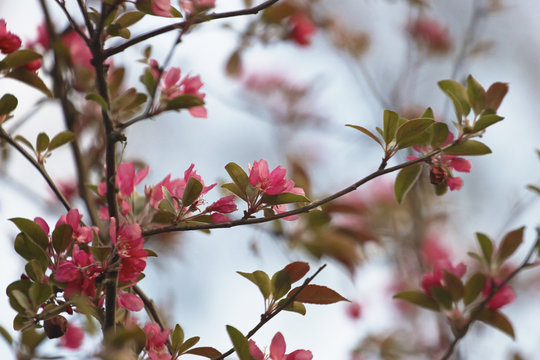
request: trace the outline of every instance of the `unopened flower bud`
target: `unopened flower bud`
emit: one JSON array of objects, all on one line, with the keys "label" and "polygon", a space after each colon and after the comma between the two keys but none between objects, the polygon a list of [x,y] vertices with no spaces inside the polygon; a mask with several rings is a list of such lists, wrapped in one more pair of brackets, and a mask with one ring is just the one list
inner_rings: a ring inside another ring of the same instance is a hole
[{"label": "unopened flower bud", "polygon": [[431,184],[437,185],[442,183],[446,180],[447,176],[445,169],[440,166],[436,166],[431,168],[430,173],[430,180]]},{"label": "unopened flower bud", "polygon": [[66,333],[68,323],[65,317],[61,316],[62,315],[58,315],[50,319],[44,320],[44,329],[46,334],[48,338],[52,339],[54,338],[58,338],[62,336]]}]

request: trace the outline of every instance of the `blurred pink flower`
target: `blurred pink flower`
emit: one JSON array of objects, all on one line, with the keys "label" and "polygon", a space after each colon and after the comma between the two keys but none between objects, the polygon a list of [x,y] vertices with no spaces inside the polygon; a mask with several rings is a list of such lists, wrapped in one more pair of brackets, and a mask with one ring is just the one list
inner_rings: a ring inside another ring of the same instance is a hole
[{"label": "blurred pink flower", "polygon": [[0,52],[7,54],[11,53],[19,49],[21,45],[21,39],[16,35],[12,33],[7,31],[7,27],[6,23],[4,19],[0,19]]},{"label": "blurred pink flower", "polygon": [[72,323],[68,323],[67,331],[60,339],[60,344],[62,347],[74,350],[80,348],[84,339],[84,331],[80,328]]},{"label": "blurred pink flower", "polygon": [[171,7],[170,0],[152,0],[151,3],[151,9],[154,14],[158,16],[167,17],[171,17],[170,10]]},{"label": "blurred pink flower", "polygon": [[451,45],[451,39],[447,28],[444,28],[437,20],[424,17],[419,17],[407,26],[407,30],[412,38],[419,43],[426,46],[430,51],[437,52],[444,52],[450,49]]},{"label": "blurred pink flower", "polygon": [[[311,360],[313,356],[310,350],[297,350],[285,355],[286,348],[286,344],[283,335],[278,331],[273,338],[270,347],[269,359],[274,360]],[[251,356],[258,360],[263,360],[268,359],[256,344],[253,340],[249,340],[249,349]]]},{"label": "blurred pink flower", "polygon": [[[497,310],[504,306],[513,302],[516,297],[514,292],[509,286],[505,284],[495,293],[487,304],[487,308],[491,310]],[[497,286],[502,282],[498,279],[489,279],[489,277],[482,292],[487,297],[491,293],[492,281]]]},{"label": "blurred pink flower", "polygon": [[292,27],[291,32],[291,37],[298,45],[303,46],[307,46],[311,44],[311,39],[316,30],[316,26],[309,17],[305,14],[301,12],[297,12],[289,18],[289,23]]}]

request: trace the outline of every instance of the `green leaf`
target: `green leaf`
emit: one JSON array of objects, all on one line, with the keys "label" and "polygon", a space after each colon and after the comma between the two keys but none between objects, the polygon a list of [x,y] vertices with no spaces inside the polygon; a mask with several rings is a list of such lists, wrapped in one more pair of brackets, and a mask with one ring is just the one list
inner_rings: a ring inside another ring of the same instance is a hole
[{"label": "green leaf", "polygon": [[394,190],[397,202],[401,203],[404,197],[417,181],[421,172],[421,164],[415,164],[406,167],[401,170],[398,174],[395,181]]},{"label": "green leaf", "polygon": [[474,123],[473,128],[473,132],[477,132],[482,130],[504,119],[504,117],[499,116],[495,114],[486,114],[488,115],[483,115]]},{"label": "green leaf", "polygon": [[302,195],[290,193],[282,193],[277,195],[272,195],[264,194],[262,198],[262,202],[269,205],[287,204],[291,203],[306,202],[311,202],[308,198]]},{"label": "green leaf", "polygon": [[237,184],[233,183],[225,183],[227,184],[223,184],[222,187],[228,190],[239,197],[245,201],[247,201],[247,197],[244,191],[243,191],[239,188]]},{"label": "green leaf", "polygon": [[92,255],[96,260],[100,261],[104,261],[108,258],[112,251],[112,247],[109,245],[104,245],[102,246],[90,246],[89,249]]},{"label": "green leaf", "polygon": [[454,274],[444,269],[443,273],[444,281],[446,289],[448,290],[451,296],[453,301],[459,301],[463,297],[464,291],[464,286],[460,278]]},{"label": "green leaf", "polygon": [[153,91],[156,85],[156,80],[153,75],[151,71],[147,68],[140,77],[141,82],[145,87],[148,93],[148,94],[152,94]]},{"label": "green leaf", "polygon": [[178,354],[182,354],[186,352],[186,351],[194,346],[199,342],[200,338],[201,337],[196,336],[188,339],[178,348]]},{"label": "green leaf", "polygon": [[121,25],[121,26],[126,28],[136,23],[142,19],[145,15],[144,13],[137,11],[129,11],[124,13],[114,22],[117,24]]},{"label": "green leaf", "polygon": [[205,104],[204,100],[196,96],[192,95],[186,95],[181,95],[172,99],[168,100],[166,104],[166,110],[174,110],[187,109],[192,107],[201,106]]},{"label": "green leaf", "polygon": [[29,290],[30,299],[35,307],[37,307],[44,303],[53,295],[53,291],[48,283],[35,282],[31,286]]},{"label": "green leaf", "polygon": [[188,207],[194,202],[198,199],[203,190],[203,184],[198,180],[193,177],[190,177],[186,185],[182,198],[182,204],[184,207]]},{"label": "green leaf", "polygon": [[240,360],[253,360],[251,354],[250,356],[248,339],[237,329],[227,324],[226,328],[229,336],[233,345],[234,349],[238,356]]},{"label": "green leaf", "polygon": [[28,140],[24,137],[20,135],[16,135],[14,139],[22,143],[30,149],[35,153],[35,150],[33,144]]},{"label": "green leaf", "polygon": [[427,118],[433,120],[435,120],[433,111],[431,107],[428,107],[424,112],[421,117],[422,118]]},{"label": "green leaf", "polygon": [[283,269],[274,274],[271,279],[272,291],[272,295],[275,300],[279,299],[286,295],[291,288],[291,279],[290,275],[288,271]]},{"label": "green leaf", "polygon": [[291,284],[296,282],[298,281],[306,275],[310,268],[309,264],[305,262],[298,261],[289,264],[285,266],[284,270],[287,270],[289,273],[291,281]]},{"label": "green leaf", "polygon": [[105,99],[100,95],[96,93],[90,93],[86,95],[85,99],[91,101],[96,102],[103,110],[107,111],[108,109],[108,105]]},{"label": "green leaf", "polygon": [[18,280],[11,283],[6,289],[6,293],[9,298],[9,302],[12,308],[17,312],[22,313],[26,311],[24,307],[20,304],[12,293],[16,290],[23,294],[27,294],[32,283],[28,280]]},{"label": "green leaf", "polygon": [[13,222],[17,227],[20,231],[27,235],[29,238],[43,249],[46,249],[49,245],[49,241],[48,236],[42,228],[38,224],[31,220],[23,218],[12,218],[8,220]]},{"label": "green leaf", "polygon": [[[315,285],[310,284],[303,288],[300,293],[296,296],[295,301],[312,304],[330,304],[335,303],[341,301],[350,301],[345,298],[335,291],[325,286]],[[288,297],[291,297],[302,287],[298,287],[293,289],[289,292]]]},{"label": "green leaf", "polygon": [[9,294],[9,296],[13,298],[17,303],[17,304],[25,310],[31,312],[33,312],[33,308],[27,296],[22,292],[20,290],[14,289]]},{"label": "green leaf", "polygon": [[512,324],[509,320],[505,315],[498,311],[491,310],[487,308],[481,310],[479,317],[478,315],[478,320],[483,322],[490,326],[491,326],[501,331],[509,336],[515,340],[515,335]]},{"label": "green leaf", "polygon": [[524,231],[525,227],[521,227],[506,234],[499,246],[496,257],[498,264],[501,264],[516,251],[523,241]]},{"label": "green leaf", "polygon": [[258,270],[251,273],[240,272],[236,272],[241,275],[255,284],[259,289],[263,295],[264,299],[268,299],[270,295],[271,291],[271,281],[268,275],[262,271]]},{"label": "green leaf", "polygon": [[[297,301],[293,301],[293,302],[287,305],[283,310],[293,312],[300,313],[298,314],[305,315],[306,313],[306,309],[305,305],[301,302]],[[278,307],[281,306],[284,302],[288,301],[288,297],[284,299],[280,300],[277,305]]]},{"label": "green leaf", "polygon": [[493,244],[491,240],[487,235],[480,233],[476,233],[477,239],[483,254],[484,259],[488,265],[491,264],[491,260],[493,255]]},{"label": "green leaf", "polygon": [[396,135],[396,142],[399,148],[405,148],[411,146],[417,145],[421,145],[427,140],[428,136],[427,134],[423,134],[432,124],[433,126],[434,121],[430,119],[418,118],[420,119],[416,119],[408,121],[398,128]]},{"label": "green leaf", "polygon": [[376,142],[384,149],[384,146],[380,139],[377,136],[367,129],[363,127],[358,125],[346,124],[346,126],[356,129],[368,136]]},{"label": "green leaf", "polygon": [[52,98],[53,96],[52,92],[48,88],[38,75],[31,71],[22,68],[18,68],[11,71],[4,76],[6,77],[18,80],[44,93],[47,97]]},{"label": "green leaf", "polygon": [[390,144],[396,135],[396,131],[398,124],[399,115],[396,112],[388,110],[384,110],[383,119],[383,126],[384,140],[386,144]]},{"label": "green leaf", "polygon": [[444,144],[448,137],[449,132],[448,125],[444,123],[435,122],[430,129],[431,131],[431,145],[433,149],[440,148]]},{"label": "green leaf", "polygon": [[50,140],[47,134],[43,132],[42,132],[38,134],[36,141],[36,149],[38,153],[41,153],[46,150],[49,144]]},{"label": "green leaf", "polygon": [[414,305],[418,306],[434,311],[440,311],[440,307],[438,303],[431,297],[427,295],[423,292],[418,290],[409,290],[403,291],[398,293],[393,296],[394,299],[398,299],[406,301]]},{"label": "green leaf", "polygon": [[16,108],[18,104],[18,100],[14,95],[10,94],[4,94],[0,100],[0,116],[9,114],[10,113]]},{"label": "green leaf", "polygon": [[52,236],[52,241],[53,247],[57,254],[60,254],[64,252],[72,242],[72,238],[73,230],[72,226],[68,224],[62,224],[57,226],[53,231]]},{"label": "green leaf", "polygon": [[486,94],[485,90],[479,82],[470,75],[469,75],[467,79],[467,93],[468,99],[472,107],[475,114],[480,114],[483,110],[485,106]]},{"label": "green leaf", "polygon": [[249,178],[245,171],[237,164],[233,162],[229,162],[225,167],[227,172],[233,181],[244,194],[249,183]]},{"label": "green leaf", "polygon": [[5,339],[8,344],[12,345],[13,341],[12,337],[11,336],[7,330],[4,327],[0,326],[0,335]]},{"label": "green leaf", "polygon": [[429,289],[433,297],[442,305],[447,309],[451,309],[452,307],[452,296],[449,291],[442,287],[438,286],[433,286],[429,288]]},{"label": "green leaf", "polygon": [[222,355],[218,350],[212,347],[196,347],[198,348],[193,348],[185,352],[185,354],[190,354],[205,357],[211,359],[213,359],[219,357]]},{"label": "green leaf", "polygon": [[32,240],[28,236],[23,233],[19,233],[16,238],[14,245],[16,252],[28,261],[34,259],[38,261],[41,266],[42,270],[45,271],[49,263],[49,258],[43,249]]},{"label": "green leaf", "polygon": [[25,266],[25,271],[29,278],[36,282],[40,282],[43,280],[44,272],[42,269],[41,265],[37,260],[33,259],[32,258]]},{"label": "green leaf", "polygon": [[112,332],[108,336],[104,337],[104,343],[114,348],[119,348],[132,347],[134,343],[135,347],[134,350],[136,354],[140,353],[143,350],[146,343],[146,336],[143,330],[137,326],[129,328],[118,328],[114,333]]},{"label": "green leaf", "polygon": [[463,300],[465,305],[469,305],[477,298],[484,288],[486,283],[486,276],[481,273],[476,273],[472,275],[466,283],[464,289],[464,293]]},{"label": "green leaf", "polygon": [[184,332],[182,328],[179,324],[176,324],[176,325],[171,335],[171,342],[172,348],[175,353],[178,353],[178,350],[180,347],[184,342]]},{"label": "green leaf", "polygon": [[112,37],[117,36],[121,37],[125,39],[129,39],[131,37],[131,33],[130,30],[120,25],[115,23],[108,26],[106,29],[107,34],[111,36]]},{"label": "green leaf", "polygon": [[22,49],[11,53],[6,56],[0,63],[0,70],[11,69],[20,67],[31,62],[42,58],[42,56],[34,51],[26,49]]},{"label": "green leaf", "polygon": [[486,97],[485,108],[493,110],[493,111],[497,111],[508,91],[508,83],[497,82],[492,84],[489,88],[486,93]]},{"label": "green leaf", "polygon": [[473,252],[467,252],[467,255],[472,258],[479,261],[481,263],[483,263],[484,260],[483,259],[481,256]]},{"label": "green leaf", "polygon": [[468,115],[470,111],[470,106],[468,102],[467,90],[463,85],[458,82],[454,80],[443,80],[438,82],[439,87],[450,97],[454,104],[455,109],[458,121],[460,124],[463,115]]},{"label": "green leaf", "polygon": [[484,144],[478,141],[472,140],[465,140],[465,141],[457,144],[443,151],[444,154],[453,155],[461,155],[474,156],[483,155],[491,153],[490,148]]}]

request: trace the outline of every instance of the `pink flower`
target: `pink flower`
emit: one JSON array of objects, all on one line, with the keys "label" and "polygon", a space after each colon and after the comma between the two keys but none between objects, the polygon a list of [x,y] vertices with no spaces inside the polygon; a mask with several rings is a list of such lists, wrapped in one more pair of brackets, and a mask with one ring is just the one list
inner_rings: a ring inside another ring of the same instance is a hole
[{"label": "pink flower", "polygon": [[68,284],[64,290],[64,297],[68,298],[72,295],[77,294],[81,294],[90,297],[95,297],[96,293],[94,279],[103,272],[103,268],[94,259],[91,254],[79,249],[78,245],[73,245],[72,258],[71,260],[62,261],[58,264],[54,278],[55,280],[61,282],[67,282]]},{"label": "pink flower", "polygon": [[454,267],[448,260],[441,260],[436,263],[433,273],[428,273],[423,276],[421,281],[421,285],[424,291],[427,295],[431,295],[430,288],[436,286],[440,287],[444,287],[443,283],[444,275],[444,270],[445,270],[461,278],[465,273],[467,268],[465,264],[461,262]]},{"label": "pink flower", "polygon": [[146,343],[145,347],[151,360],[167,360],[171,359],[171,355],[167,352],[166,343],[170,333],[170,329],[161,330],[160,326],[157,323],[147,322],[144,327],[143,330],[146,336]]},{"label": "pink flower", "polygon": [[69,31],[66,35],[63,36],[62,40],[69,52],[73,65],[80,66],[87,68],[92,69],[91,61],[93,56],[85,41],[81,37],[77,32],[73,31]]},{"label": "pink flower", "polygon": [[310,18],[303,13],[298,12],[289,17],[289,23],[292,27],[291,32],[291,36],[294,42],[301,46],[307,46],[311,44],[311,39],[316,29],[315,25]]},{"label": "pink flower", "polygon": [[451,41],[448,30],[447,28],[442,27],[440,23],[434,19],[424,18],[420,17],[408,26],[407,31],[414,40],[421,44],[426,46],[430,51],[437,52],[446,52],[451,46]]},{"label": "pink flower", "polygon": [[[269,358],[272,360],[311,360],[313,356],[310,350],[297,350],[292,352],[288,354],[285,354],[286,348],[286,344],[283,335],[278,331],[273,338],[270,347],[270,351]],[[258,360],[265,360],[264,354],[256,344],[253,340],[249,340],[249,349],[251,356]]]},{"label": "pink flower", "polygon": [[143,302],[137,295],[130,293],[123,292],[119,292],[117,298],[117,302],[118,306],[131,311],[139,311],[144,307],[144,303]]},{"label": "pink flower", "polygon": [[120,164],[117,169],[116,179],[116,183],[120,190],[121,195],[128,196],[132,194],[134,190],[136,185],[140,184],[148,174],[149,170],[149,166],[136,172],[133,162],[126,162]]},{"label": "pink flower", "polygon": [[56,224],[56,227],[62,224],[67,224],[71,226],[73,230],[73,239],[78,242],[83,243],[89,243],[93,240],[94,236],[99,230],[96,226],[80,226],[82,216],[77,209],[72,209],[65,215],[61,216],[61,217]]},{"label": "pink flower", "polygon": [[154,14],[155,15],[165,17],[171,17],[170,10],[171,7],[170,0],[152,0],[151,5],[151,9]]},{"label": "pink flower", "polygon": [[347,315],[350,319],[357,320],[361,318],[362,314],[362,306],[357,302],[353,302],[349,304],[348,304],[346,309],[346,313]]},{"label": "pink flower", "polygon": [[[491,310],[497,310],[504,306],[513,302],[516,297],[514,291],[509,287],[506,284],[495,293],[487,304],[487,308]],[[502,281],[495,279],[490,280],[489,277],[482,292],[487,297],[491,292],[492,280],[497,287]]]},{"label": "pink flower", "polygon": [[84,331],[76,325],[69,323],[67,329],[66,333],[60,338],[60,344],[62,347],[74,350],[80,348],[84,339]]},{"label": "pink flower", "polygon": [[6,23],[4,19],[0,19],[0,52],[5,54],[9,54],[19,49],[21,45],[21,39],[16,35],[12,33],[7,31],[7,27]]},{"label": "pink flower", "polygon": [[224,214],[225,213],[229,213],[233,212],[237,210],[237,206],[234,202],[235,195],[231,195],[219,199],[219,200],[213,203],[205,209],[207,210],[205,211],[211,212],[215,212]]},{"label": "pink flower", "polygon": [[116,219],[110,218],[109,233],[112,243],[114,244],[119,257],[121,258],[121,262],[119,274],[119,281],[124,282],[132,282],[136,281],[140,274],[145,269],[147,253],[143,248],[144,242],[141,229],[138,224],[132,224],[128,225],[124,223],[118,229],[118,233],[116,230]]},{"label": "pink flower", "polygon": [[268,164],[266,160],[262,159],[259,162],[255,161],[249,172],[249,183],[263,192],[271,195],[275,195],[292,191],[294,187],[294,182],[291,180],[285,180],[286,170],[280,166],[276,167],[272,172],[269,172]]},{"label": "pink flower", "polygon": [[202,10],[210,9],[215,7],[215,0],[180,0],[179,2],[182,8],[189,14]]}]

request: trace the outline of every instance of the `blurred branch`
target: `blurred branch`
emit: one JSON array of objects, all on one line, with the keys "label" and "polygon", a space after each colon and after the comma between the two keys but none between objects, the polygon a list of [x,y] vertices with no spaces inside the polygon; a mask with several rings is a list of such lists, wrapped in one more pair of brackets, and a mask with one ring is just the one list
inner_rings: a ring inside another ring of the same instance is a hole
[{"label": "blurred branch", "polygon": [[[294,302],[296,298],[301,292],[304,288],[308,286],[311,281],[327,266],[324,263],[311,277],[307,278],[297,291],[288,298],[278,307],[272,312],[268,314],[263,314],[259,323],[252,329],[246,334],[246,338],[250,338],[261,328],[269,321],[288,306]],[[221,360],[234,353],[234,348],[232,348],[220,356],[211,360]]]},{"label": "blurred branch", "polygon": [[278,2],[280,0],[268,0],[257,6],[241,10],[220,13],[216,13],[197,15],[190,19],[177,23],[162,27],[144,34],[134,37],[120,45],[106,49],[104,52],[104,57],[107,58],[121,52],[134,45],[154,37],[174,30],[183,28],[189,24],[197,24],[213,20],[236,17],[240,16],[256,14],[265,9]]}]

